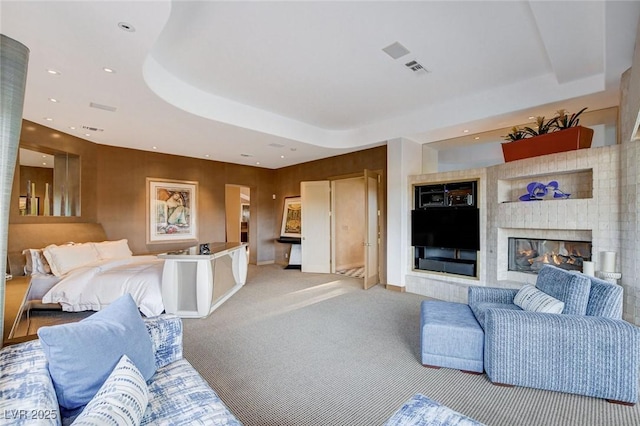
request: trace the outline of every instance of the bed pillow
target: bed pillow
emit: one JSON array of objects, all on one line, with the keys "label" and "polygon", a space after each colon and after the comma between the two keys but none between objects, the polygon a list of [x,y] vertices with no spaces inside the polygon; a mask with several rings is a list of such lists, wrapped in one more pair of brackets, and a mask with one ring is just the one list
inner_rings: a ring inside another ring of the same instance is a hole
[{"label": "bed pillow", "polygon": [[117,259],[122,258],[127,258],[132,256],[132,253],[128,245],[128,239],[122,239],[115,241],[106,241],[98,243],[94,243],[94,246],[97,251],[99,256],[101,260]]},{"label": "bed pillow", "polygon": [[518,306],[524,310],[536,312],[551,313],[559,314],[563,312],[564,307],[564,303],[530,285],[526,285],[520,289],[514,298],[514,304]]},{"label": "bed pillow", "polygon": [[135,426],[139,425],[147,407],[148,401],[148,390],[144,378],[133,362],[124,354],[113,371],[98,392],[72,424],[76,426],[95,426],[109,424],[116,424],[120,426]]},{"label": "bed pillow", "polygon": [[152,377],[156,369],[151,339],[132,297],[127,293],[115,301],[106,308],[79,322],[52,326],[41,327],[37,332],[48,362],[48,367],[59,403],[65,416],[75,413],[91,400],[105,381],[123,355],[127,355],[140,371],[146,381]]},{"label": "bed pillow", "polygon": [[100,260],[98,252],[92,243],[79,244],[61,246],[53,245],[47,246],[43,251],[44,255],[50,266],[52,273],[57,276],[61,276],[76,268],[90,264]]},{"label": "bed pillow", "polygon": [[26,275],[45,274],[51,274],[51,269],[48,262],[44,256],[42,249],[25,249],[22,253],[25,257],[26,262],[24,270]]}]

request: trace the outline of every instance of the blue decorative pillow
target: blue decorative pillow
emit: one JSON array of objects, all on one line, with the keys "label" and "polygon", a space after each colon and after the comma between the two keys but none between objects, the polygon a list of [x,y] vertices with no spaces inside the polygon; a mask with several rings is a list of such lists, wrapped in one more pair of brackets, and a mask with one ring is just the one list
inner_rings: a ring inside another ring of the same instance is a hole
[{"label": "blue decorative pillow", "polygon": [[142,374],[146,381],[154,375],[156,368],[151,339],[149,335],[135,303],[130,295],[126,294],[115,301],[106,308],[79,322],[39,328],[38,334],[48,362],[48,367],[63,416],[75,414],[94,397],[123,355],[127,355]]},{"label": "blue decorative pillow", "polygon": [[72,424],[72,426],[103,426],[107,425],[130,426],[138,426],[146,410],[148,402],[148,391],[146,383],[140,372],[127,356],[123,355],[116,367],[94,397]]}]

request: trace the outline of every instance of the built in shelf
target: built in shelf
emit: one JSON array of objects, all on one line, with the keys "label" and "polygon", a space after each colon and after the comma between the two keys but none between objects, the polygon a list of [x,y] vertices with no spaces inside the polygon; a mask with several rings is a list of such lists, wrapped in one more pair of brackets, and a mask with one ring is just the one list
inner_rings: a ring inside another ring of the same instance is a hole
[{"label": "built in shelf", "polygon": [[[506,179],[498,179],[498,203],[521,202],[520,197],[528,193],[527,186],[532,182],[538,182],[546,184],[552,181],[557,181],[559,189],[566,194],[570,194],[569,199],[589,199],[593,197],[593,170],[591,169],[569,171],[536,175],[522,176]],[[552,195],[542,201],[550,201],[565,200],[562,198],[553,198]]]}]

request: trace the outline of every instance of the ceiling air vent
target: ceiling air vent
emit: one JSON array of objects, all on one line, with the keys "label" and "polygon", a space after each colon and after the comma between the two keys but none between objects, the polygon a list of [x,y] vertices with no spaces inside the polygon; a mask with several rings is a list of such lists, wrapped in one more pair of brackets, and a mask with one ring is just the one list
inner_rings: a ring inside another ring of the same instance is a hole
[{"label": "ceiling air vent", "polygon": [[282,148],[286,145],[284,145],[277,143],[272,143],[268,145],[268,146],[276,148]]},{"label": "ceiling air vent", "polygon": [[430,72],[419,63],[415,60],[412,60],[412,61],[405,63],[405,66],[412,71],[416,73],[426,73]]},{"label": "ceiling air vent", "polygon": [[95,132],[102,132],[105,130],[103,129],[94,127],[83,125],[82,127],[83,129]]},{"label": "ceiling air vent", "polygon": [[92,102],[90,102],[90,107],[107,111],[114,112],[118,109],[116,107],[108,106],[109,105],[104,105]]},{"label": "ceiling air vent", "polygon": [[401,57],[411,52],[408,49],[398,42],[394,42],[394,43],[382,49],[384,52],[388,54],[391,58],[396,59],[400,58]]}]

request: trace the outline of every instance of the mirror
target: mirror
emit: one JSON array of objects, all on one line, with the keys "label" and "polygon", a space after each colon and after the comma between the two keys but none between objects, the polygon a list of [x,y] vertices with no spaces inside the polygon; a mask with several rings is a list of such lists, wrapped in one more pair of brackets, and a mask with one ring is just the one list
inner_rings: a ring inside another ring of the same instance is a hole
[{"label": "mirror", "polygon": [[19,166],[20,186],[19,207],[20,215],[31,216],[80,216],[80,156],[64,152],[44,152],[23,148],[19,149]]}]

